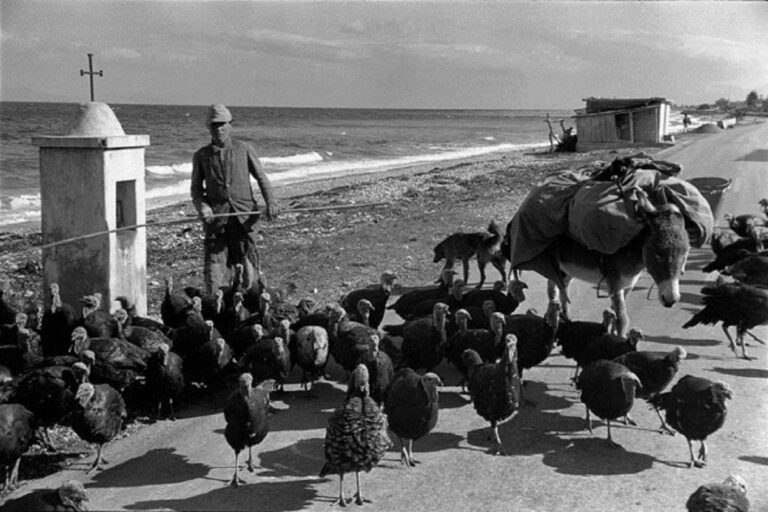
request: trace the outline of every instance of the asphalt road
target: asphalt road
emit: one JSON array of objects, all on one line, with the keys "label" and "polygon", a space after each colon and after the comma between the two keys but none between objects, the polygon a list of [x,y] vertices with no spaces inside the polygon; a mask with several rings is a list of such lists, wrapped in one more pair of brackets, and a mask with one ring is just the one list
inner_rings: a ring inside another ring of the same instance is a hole
[{"label": "asphalt road", "polygon": [[[724,428],[709,438],[710,462],[704,469],[687,469],[688,451],[684,437],[658,434],[656,414],[643,402],[637,402],[632,412],[637,428],[616,424],[612,437],[623,446],[617,449],[607,446],[605,425],[593,418],[594,436],[584,429],[584,407],[570,381],[574,364],[557,354],[526,374],[528,397],[537,402],[500,427],[501,437],[511,456],[488,455],[487,426],[458,390],[456,374],[448,366],[438,368],[446,383],[440,394],[441,409],[437,429],[413,446],[421,465],[409,470],[401,466],[395,446],[379,467],[361,477],[364,495],[372,501],[365,510],[513,510],[517,511],[682,510],[689,494],[704,482],[722,481],[730,473],[740,474],[748,483],[753,510],[768,510],[768,377],[766,346],[752,343],[748,350],[758,359],[747,361],[733,357],[719,327],[680,328],[698,308],[699,288],[713,277],[697,270],[712,258],[706,248],[692,253],[682,285],[683,302],[670,310],[661,307],[654,297],[646,299],[650,278],[645,274],[628,302],[632,324],[641,327],[647,337],[640,349],[669,351],[679,344],[689,352],[679,375],[690,374],[727,382],[735,391]],[[343,387],[333,380],[316,386],[320,399],[308,400],[299,390],[295,373],[284,397],[274,397],[282,411],[272,417],[270,434],[255,451],[260,465],[254,473],[242,472],[249,484],[236,489],[225,486],[232,474],[232,454],[223,437],[223,414],[207,412],[206,403],[188,408],[176,422],[162,421],[105,447],[108,468],[91,476],[84,474],[92,454],[66,471],[28,483],[9,497],[9,504],[24,494],[54,488],[66,478],[78,478],[89,488],[92,509],[259,510],[329,510],[338,489],[338,479],[316,477],[323,464],[324,427],[330,413],[343,399]],[[768,123],[703,136],[663,152],[660,157],[683,164],[685,178],[720,176],[734,179],[732,186],[723,198],[721,212],[757,212],[757,200],[768,195]],[[597,320],[609,300],[597,297],[594,289],[578,283],[573,288],[573,316]],[[546,310],[545,282],[530,273],[523,276],[530,286],[526,306]],[[768,340],[768,327],[758,327],[754,333]],[[345,479],[348,494],[354,493],[354,477]],[[388,317],[384,322],[397,323],[397,317]]]},{"label": "asphalt road", "polygon": [[683,164],[684,168],[682,177],[687,178],[718,177],[732,180],[731,185],[722,198],[720,206],[715,214],[720,223],[723,214],[760,213],[758,201],[768,197],[768,121],[754,126],[740,126],[714,134],[698,137],[664,150],[657,154],[657,158],[664,159]]}]

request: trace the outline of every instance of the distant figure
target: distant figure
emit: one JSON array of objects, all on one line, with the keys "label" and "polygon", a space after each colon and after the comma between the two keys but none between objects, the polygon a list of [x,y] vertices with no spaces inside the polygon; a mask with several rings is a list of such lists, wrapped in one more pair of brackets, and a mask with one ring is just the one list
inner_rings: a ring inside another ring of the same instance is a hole
[{"label": "distant figure", "polygon": [[[211,142],[194,153],[191,183],[191,196],[193,203],[204,223],[205,240],[204,251],[204,280],[207,294],[212,294],[228,281],[229,270],[239,263],[244,265],[244,286],[249,289],[258,277],[260,267],[256,243],[257,237],[255,227],[258,217],[249,214],[257,210],[257,203],[249,179],[251,175],[255,178],[266,203],[266,216],[269,221],[278,217],[279,210],[270,182],[263,170],[254,149],[247,143],[230,138],[232,114],[223,104],[215,104],[210,107],[206,121],[211,137]],[[241,213],[244,215],[215,218],[214,214]]]},{"label": "distant figure", "polygon": [[689,116],[685,112],[683,119],[684,133],[687,133],[689,125],[691,124],[691,120]]}]

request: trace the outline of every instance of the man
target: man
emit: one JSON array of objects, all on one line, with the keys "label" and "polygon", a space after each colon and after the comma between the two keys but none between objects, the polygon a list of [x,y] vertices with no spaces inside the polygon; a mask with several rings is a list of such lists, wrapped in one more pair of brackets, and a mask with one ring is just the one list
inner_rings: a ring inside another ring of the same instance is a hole
[{"label": "man", "polygon": [[687,113],[684,113],[683,123],[684,127],[684,133],[686,133],[688,132],[688,128],[691,123],[691,120]]},{"label": "man", "polygon": [[[208,109],[207,124],[211,137],[211,143],[201,148],[194,154],[191,184],[191,195],[193,203],[204,223],[205,242],[204,247],[204,281],[207,294],[212,294],[222,286],[229,284],[230,271],[237,263],[242,263],[245,269],[243,286],[248,287],[259,277],[260,265],[256,242],[257,236],[255,226],[259,215],[250,215],[257,210],[257,203],[248,177],[253,176],[256,180],[266,203],[265,215],[269,221],[278,217],[279,209],[268,178],[262,169],[255,151],[249,144],[231,138],[231,112],[222,104],[214,104]],[[244,213],[228,217],[214,217],[214,214],[231,213]]]}]

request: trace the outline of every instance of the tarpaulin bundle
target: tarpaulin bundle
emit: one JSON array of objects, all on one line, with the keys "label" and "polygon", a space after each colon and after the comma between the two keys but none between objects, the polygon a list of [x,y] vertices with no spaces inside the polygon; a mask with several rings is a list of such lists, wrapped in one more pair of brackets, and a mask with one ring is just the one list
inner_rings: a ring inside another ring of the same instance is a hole
[{"label": "tarpaulin bundle", "polygon": [[654,204],[670,203],[677,205],[684,217],[691,244],[699,248],[710,240],[714,227],[714,219],[708,202],[695,186],[677,177],[682,168],[676,164],[651,159],[643,154],[616,160],[610,164],[600,162],[575,170],[563,170],[549,175],[530,192],[509,224],[510,254],[513,268],[518,268],[540,255],[560,237],[567,236],[591,249],[606,254],[612,254],[626,245],[640,233],[644,225],[635,213],[632,189],[643,189]]}]

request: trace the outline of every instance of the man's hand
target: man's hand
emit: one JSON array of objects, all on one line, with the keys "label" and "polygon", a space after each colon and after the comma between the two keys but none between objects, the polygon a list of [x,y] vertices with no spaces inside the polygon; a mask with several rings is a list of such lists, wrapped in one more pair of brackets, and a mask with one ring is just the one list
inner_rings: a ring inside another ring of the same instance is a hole
[{"label": "man's hand", "polygon": [[213,219],[214,212],[210,206],[206,204],[202,204],[200,208],[199,213],[200,218],[206,223],[210,223]]},{"label": "man's hand", "polygon": [[266,216],[268,220],[274,220],[279,216],[280,210],[279,206],[275,203],[269,203],[271,204],[267,204],[266,212]]}]

